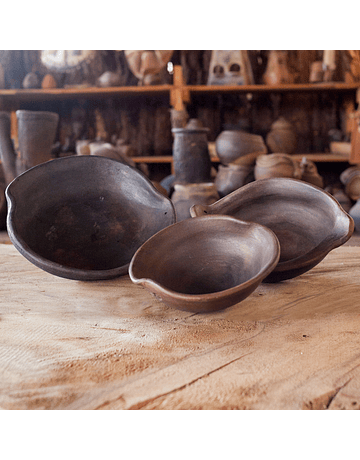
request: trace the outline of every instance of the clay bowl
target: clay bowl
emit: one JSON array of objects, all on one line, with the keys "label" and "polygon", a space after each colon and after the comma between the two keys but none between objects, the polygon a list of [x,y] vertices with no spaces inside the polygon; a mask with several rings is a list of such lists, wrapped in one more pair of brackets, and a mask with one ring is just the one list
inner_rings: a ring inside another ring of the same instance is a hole
[{"label": "clay bowl", "polygon": [[267,154],[267,148],[262,136],[253,134],[238,130],[223,130],[218,136],[215,141],[216,152],[222,164],[228,164],[236,160],[241,157],[249,154],[258,153]]},{"label": "clay bowl", "polygon": [[132,256],[141,244],[158,231],[175,222],[175,213],[171,201],[158,192],[148,179],[141,173],[130,166],[109,158],[93,156],[76,156],[56,159],[30,169],[11,182],[6,191],[9,209],[7,220],[9,236],[12,242],[22,255],[35,265],[52,274],[66,278],[80,280],[95,280],[112,278],[126,273]]},{"label": "clay bowl", "polygon": [[280,253],[279,243],[273,232],[259,224],[243,222],[228,216],[205,216],[200,218],[183,220],[159,232],[142,245],[135,254],[130,264],[129,274],[132,281],[143,286],[170,307],[193,312],[209,312],[224,309],[241,301],[250,295],[260,283],[276,266]]},{"label": "clay bowl", "polygon": [[280,260],[276,268],[264,281],[269,282],[274,282],[292,278],[309,270],[319,263],[331,250],[345,243],[350,237],[354,230],[354,223],[352,218],[348,215],[331,195],[318,187],[297,179],[287,178],[269,178],[250,183],[226,196],[215,203],[207,206],[199,205],[193,206],[190,211],[193,218],[205,215],[220,214],[233,216],[244,221],[252,221],[263,225],[271,229],[279,239],[281,250]]}]

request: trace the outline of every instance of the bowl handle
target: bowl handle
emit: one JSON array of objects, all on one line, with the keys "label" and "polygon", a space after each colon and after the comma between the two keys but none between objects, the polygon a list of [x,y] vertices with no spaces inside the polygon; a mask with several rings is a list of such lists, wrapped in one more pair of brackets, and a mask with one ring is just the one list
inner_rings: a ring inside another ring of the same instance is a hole
[{"label": "bowl handle", "polygon": [[209,206],[205,205],[202,205],[198,204],[200,205],[195,205],[191,206],[190,211],[191,218],[192,217],[199,217],[205,215],[211,214],[211,212]]}]

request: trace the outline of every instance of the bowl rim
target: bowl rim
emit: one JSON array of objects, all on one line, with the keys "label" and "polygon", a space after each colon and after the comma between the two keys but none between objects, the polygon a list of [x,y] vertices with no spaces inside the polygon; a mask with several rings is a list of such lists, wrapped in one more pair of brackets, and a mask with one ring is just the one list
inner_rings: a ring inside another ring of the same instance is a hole
[{"label": "bowl rim", "polygon": [[28,260],[36,266],[41,269],[56,276],[74,280],[91,281],[115,278],[116,277],[127,274],[130,262],[114,268],[106,269],[86,269],[72,268],[65,265],[54,262],[38,254],[34,250],[30,248],[22,236],[17,231],[12,221],[16,208],[16,199],[12,193],[12,189],[17,182],[21,182],[23,176],[30,174],[34,170],[47,169],[51,163],[53,166],[57,162],[82,162],[97,161],[96,158],[102,161],[115,162],[121,165],[120,168],[132,170],[141,177],[144,182],[148,185],[150,190],[158,196],[168,200],[172,218],[171,221],[175,222],[175,210],[171,200],[162,195],[145,175],[145,174],[129,165],[121,163],[120,161],[110,158],[95,155],[83,156],[74,155],[72,156],[57,158],[30,168],[16,177],[5,189],[5,195],[7,199],[8,210],[6,219],[9,238],[16,249]]},{"label": "bowl rim", "polygon": [[[209,216],[201,216],[194,219],[187,219],[175,223],[161,230],[147,240],[135,253],[131,260],[128,272],[130,278],[133,283],[152,287],[161,298],[161,294],[171,297],[175,300],[180,301],[196,303],[202,303],[205,301],[211,301],[221,297],[225,298],[244,291],[252,286],[256,286],[273,271],[277,264],[280,256],[280,245],[278,239],[273,231],[266,227],[260,224],[252,222],[246,222],[231,216],[219,215],[211,215]],[[156,240],[162,237],[164,233],[174,232],[176,227],[189,225],[188,221],[197,222],[205,221],[208,220],[231,221],[242,227],[255,228],[261,228],[270,239],[273,244],[274,253],[272,257],[259,273],[248,280],[233,287],[219,291],[202,294],[188,294],[179,292],[165,287],[156,281],[146,277],[138,278],[133,272],[137,257],[147,246],[151,244]]]}]

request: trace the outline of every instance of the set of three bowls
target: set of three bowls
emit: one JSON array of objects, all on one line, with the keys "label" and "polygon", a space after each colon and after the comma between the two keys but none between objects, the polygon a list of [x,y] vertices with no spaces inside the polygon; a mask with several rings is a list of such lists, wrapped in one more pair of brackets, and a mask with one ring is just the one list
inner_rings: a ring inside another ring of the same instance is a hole
[{"label": "set of three bowls", "polygon": [[331,195],[317,187],[296,179],[274,178],[255,181],[240,188],[209,206],[193,205],[190,211],[192,217],[177,223],[173,203],[155,188],[146,176],[133,167],[113,159],[96,156],[74,156],[49,161],[32,168],[15,178],[6,189],[8,205],[7,227],[10,239],[18,251],[36,266],[54,275],[74,280],[89,281],[114,278],[128,273],[134,283],[142,285],[169,306],[193,312],[208,312],[223,309],[236,304],[250,295],[261,282],[277,282],[295,277],[313,268],[333,249],[345,243],[354,231],[354,222]]}]

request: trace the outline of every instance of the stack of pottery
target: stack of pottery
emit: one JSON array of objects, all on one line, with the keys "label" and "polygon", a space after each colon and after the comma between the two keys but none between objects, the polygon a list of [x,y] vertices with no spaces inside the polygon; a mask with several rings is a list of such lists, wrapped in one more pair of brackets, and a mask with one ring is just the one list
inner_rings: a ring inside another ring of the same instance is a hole
[{"label": "stack of pottery", "polygon": [[349,215],[354,219],[355,225],[355,230],[358,231],[360,230],[360,166],[353,166],[343,171],[343,172],[340,176],[340,180],[345,187],[345,194],[353,201],[356,203],[351,207],[349,211]]},{"label": "stack of pottery", "polygon": [[266,135],[266,143],[269,148],[271,152],[275,153],[279,152],[288,154],[292,154],[295,152],[297,145],[297,134],[295,129],[293,125],[287,120],[283,117],[279,117],[271,126],[270,132]]},{"label": "stack of pottery", "polygon": [[343,171],[340,176],[340,180],[345,187],[345,193],[351,200],[356,201],[360,198],[360,166],[352,166]]},{"label": "stack of pottery", "polygon": [[171,197],[171,199],[175,208],[177,221],[179,221],[190,218],[190,207],[196,203],[210,204],[220,199],[215,186],[211,181],[211,162],[208,147],[207,133],[209,129],[203,127],[200,121],[196,119],[190,119],[185,127],[173,128],[172,132],[174,136],[173,155],[174,181],[174,192]]},{"label": "stack of pottery", "polygon": [[267,148],[262,137],[258,135],[248,133],[241,130],[223,130],[217,138],[215,143],[216,151],[221,163],[219,166],[215,181],[215,185],[221,198],[248,183],[254,180],[254,169],[256,158],[260,155],[267,154]]},{"label": "stack of pottery", "polygon": [[258,180],[270,178],[275,177],[280,177],[295,178],[299,179],[301,177],[301,173],[298,162],[294,161],[289,155],[281,153],[272,153],[274,154],[263,155],[257,156],[254,172],[255,179]]}]

